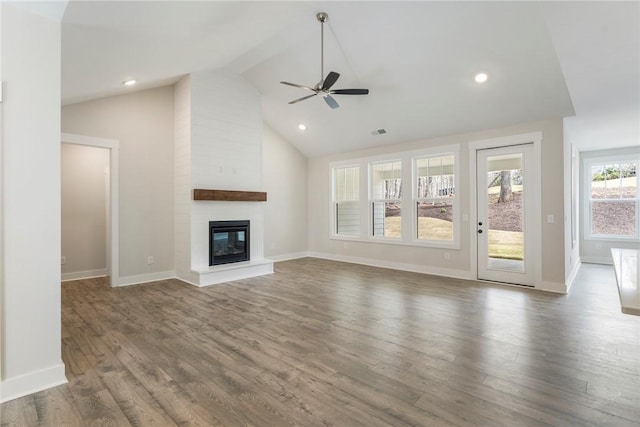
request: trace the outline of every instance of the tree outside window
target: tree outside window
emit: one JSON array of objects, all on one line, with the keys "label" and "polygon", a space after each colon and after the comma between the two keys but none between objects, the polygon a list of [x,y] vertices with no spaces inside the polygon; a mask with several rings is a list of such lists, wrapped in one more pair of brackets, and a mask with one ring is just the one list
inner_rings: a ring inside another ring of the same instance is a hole
[{"label": "tree outside window", "polygon": [[416,186],[417,228],[417,240],[454,241],[453,209],[455,194],[454,154],[450,155],[429,157],[415,159],[415,168],[417,179]]}]

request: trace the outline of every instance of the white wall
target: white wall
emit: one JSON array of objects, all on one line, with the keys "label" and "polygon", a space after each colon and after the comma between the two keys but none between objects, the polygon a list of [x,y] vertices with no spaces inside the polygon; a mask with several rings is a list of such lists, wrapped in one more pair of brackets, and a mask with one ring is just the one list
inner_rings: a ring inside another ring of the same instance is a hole
[{"label": "white wall", "polygon": [[[461,222],[461,249],[457,250],[355,242],[330,239],[330,218],[329,214],[330,192],[330,162],[401,151],[452,144],[460,144],[460,175],[457,179],[461,214],[469,214],[469,155],[467,147],[469,141],[542,131],[542,136],[542,192],[542,219],[551,213],[557,218],[564,218],[563,130],[562,121],[558,119],[518,125],[505,128],[430,139],[319,158],[309,159],[308,189],[309,193],[308,222],[309,226],[309,250],[316,255],[438,274],[462,277],[475,277],[475,272],[470,272],[470,250],[471,234],[476,230],[467,222]],[[565,283],[564,242],[564,230],[562,220],[549,225],[542,221],[542,280],[550,287],[563,288]],[[450,253],[450,260],[444,258],[445,251]]]},{"label": "white wall", "polygon": [[[118,140],[120,144],[119,183],[119,264],[121,282],[136,282],[172,276],[174,269],[174,119],[174,89],[170,86],[65,106],[62,110],[62,131],[68,133]],[[147,264],[148,256],[154,256],[154,264]]]},{"label": "white wall", "polygon": [[263,164],[264,188],[267,193],[267,201],[264,212],[265,235],[265,256],[272,259],[279,260],[288,259],[305,255],[308,247],[307,242],[307,159],[293,146],[282,137],[265,124],[263,131]]},{"label": "white wall", "polygon": [[107,226],[109,153],[109,149],[72,144],[62,144],[61,153],[61,202],[62,224],[62,256],[66,259],[62,267],[62,280],[107,275]]},{"label": "white wall", "polygon": [[175,85],[174,92],[174,131],[174,175],[175,186],[174,190],[175,216],[175,268],[177,277],[192,283],[198,280],[191,271],[191,203],[192,197],[191,188],[191,81],[190,76],[186,76]]},{"label": "white wall", "polygon": [[606,156],[612,156],[624,154],[634,154],[640,159],[640,147],[627,147],[615,149],[590,151],[585,151],[580,153],[580,181],[581,219],[579,231],[580,239],[580,257],[583,262],[588,262],[608,264],[612,264],[611,252],[611,248],[620,248],[637,249],[639,246],[638,242],[626,242],[618,240],[614,241],[601,239],[595,240],[585,239],[585,210],[583,205],[588,196],[589,189],[584,185],[584,159]]},{"label": "white wall", "polygon": [[0,391],[0,400],[4,401],[66,382],[61,354],[60,245],[61,224],[60,209],[60,60],[61,38],[60,23],[37,15],[10,4],[2,3],[1,48],[4,95],[2,110],[1,194],[2,198],[2,324],[2,381]]},{"label": "white wall", "polygon": [[565,251],[565,281],[570,287],[580,266],[580,246],[579,229],[580,225],[579,184],[580,171],[579,164],[579,154],[574,144],[569,131],[564,126],[564,229]]}]

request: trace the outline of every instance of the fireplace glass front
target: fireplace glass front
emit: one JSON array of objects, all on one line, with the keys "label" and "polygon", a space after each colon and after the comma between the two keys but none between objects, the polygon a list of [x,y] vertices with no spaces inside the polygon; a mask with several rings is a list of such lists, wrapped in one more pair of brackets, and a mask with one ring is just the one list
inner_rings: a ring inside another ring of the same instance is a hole
[{"label": "fireplace glass front", "polygon": [[250,225],[250,221],[210,221],[209,226],[209,266],[238,262],[247,261],[250,259],[249,254],[250,242],[249,237]]}]

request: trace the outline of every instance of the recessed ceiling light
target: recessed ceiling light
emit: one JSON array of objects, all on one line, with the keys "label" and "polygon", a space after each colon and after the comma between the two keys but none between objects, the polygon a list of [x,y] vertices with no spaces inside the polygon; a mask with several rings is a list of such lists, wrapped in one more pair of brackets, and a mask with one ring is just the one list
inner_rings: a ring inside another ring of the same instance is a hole
[{"label": "recessed ceiling light", "polygon": [[482,72],[477,74],[476,74],[474,78],[477,83],[483,83],[487,81],[488,77],[488,76],[486,73]]},{"label": "recessed ceiling light", "polygon": [[304,124],[300,123],[299,125],[298,123],[298,129],[302,131],[306,130],[306,126]]},{"label": "recessed ceiling light", "polygon": [[128,86],[132,86],[136,84],[136,80],[130,79],[132,80],[127,80],[123,82],[123,85]]}]

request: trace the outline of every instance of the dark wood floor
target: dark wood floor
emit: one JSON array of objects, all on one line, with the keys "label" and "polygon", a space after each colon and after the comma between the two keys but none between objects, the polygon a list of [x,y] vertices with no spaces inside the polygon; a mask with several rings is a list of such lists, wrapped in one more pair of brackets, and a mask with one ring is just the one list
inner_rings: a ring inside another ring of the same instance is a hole
[{"label": "dark wood floor", "polygon": [[314,259],[277,263],[277,274],[199,289],[176,280],[112,289],[99,279],[63,283],[63,354],[69,384],[2,404],[2,426],[62,425],[165,426],[175,425],[228,426],[405,426],[474,425],[497,426],[639,426],[640,416],[640,317],[621,314],[612,267],[584,265],[569,297],[510,287],[501,287]]}]

